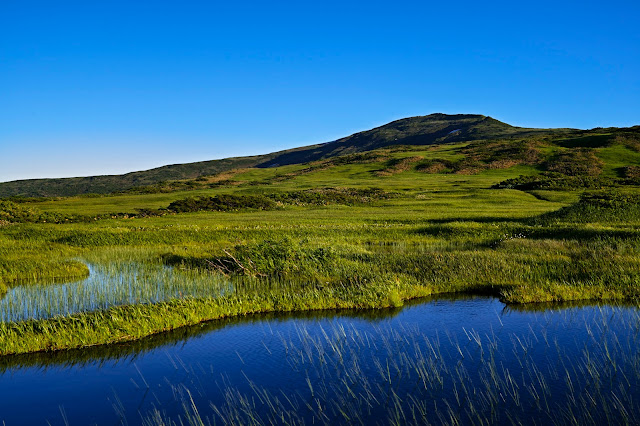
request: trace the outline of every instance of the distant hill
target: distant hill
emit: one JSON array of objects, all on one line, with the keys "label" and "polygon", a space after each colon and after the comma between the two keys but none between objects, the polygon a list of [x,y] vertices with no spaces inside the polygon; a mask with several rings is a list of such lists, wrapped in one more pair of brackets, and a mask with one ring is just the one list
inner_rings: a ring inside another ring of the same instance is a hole
[{"label": "distant hill", "polygon": [[104,175],[85,177],[22,180],[0,183],[0,197],[22,196],[39,197],[70,196],[85,194],[104,194],[126,190],[131,188],[156,184],[160,182],[195,178],[214,174],[238,168],[253,167],[272,158],[278,154],[267,154],[268,155],[231,158],[191,163],[170,165],[143,171],[133,172],[121,175]]},{"label": "distant hill", "polygon": [[329,158],[341,155],[368,151],[394,145],[425,145],[489,139],[499,139],[565,132],[571,129],[535,129],[515,127],[487,116],[467,114],[448,115],[443,113],[402,119],[331,142],[262,155],[172,165],[120,175],[109,175],[56,179],[31,179],[0,183],[0,197],[21,196],[69,196],[92,193],[105,194],[172,180],[192,179],[239,168],[256,167],[272,167],[281,165],[298,164]]},{"label": "distant hill", "polygon": [[565,131],[570,129],[536,129],[515,127],[487,116],[467,114],[448,115],[439,113],[425,116],[412,117],[398,120],[370,130],[357,133],[332,142],[306,147],[294,149],[281,153],[257,166],[262,167],[268,167],[309,162],[341,155],[367,151],[394,145],[423,145],[489,139],[499,139]]}]

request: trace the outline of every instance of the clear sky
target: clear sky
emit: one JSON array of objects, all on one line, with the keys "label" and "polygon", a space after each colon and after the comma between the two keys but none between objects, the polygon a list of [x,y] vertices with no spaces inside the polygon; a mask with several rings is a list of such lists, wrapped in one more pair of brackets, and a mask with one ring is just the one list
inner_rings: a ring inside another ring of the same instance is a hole
[{"label": "clear sky", "polygon": [[52,1],[0,0],[0,181],[40,177],[58,177],[121,173],[169,164],[261,153],[332,140],[400,118],[437,112],[485,114],[514,125],[537,127],[567,127],[628,126],[640,123],[640,1],[436,1],[375,1],[261,2],[223,1]]}]

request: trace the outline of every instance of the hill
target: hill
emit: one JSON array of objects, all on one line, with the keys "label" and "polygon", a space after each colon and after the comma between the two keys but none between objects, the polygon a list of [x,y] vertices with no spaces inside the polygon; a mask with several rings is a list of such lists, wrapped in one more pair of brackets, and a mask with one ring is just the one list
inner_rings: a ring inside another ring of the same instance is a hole
[{"label": "hill", "polygon": [[0,197],[23,196],[49,197],[60,196],[70,196],[86,194],[106,194],[125,190],[135,187],[142,187],[168,181],[188,179],[211,175],[238,168],[253,167],[262,162],[266,161],[276,154],[258,156],[240,157],[190,163],[169,165],[144,171],[133,172],[121,175],[106,175],[83,177],[48,179],[34,179],[22,180],[0,183]]},{"label": "hill", "polygon": [[109,175],[56,179],[31,179],[0,183],[0,197],[23,196],[69,196],[94,193],[103,194],[152,185],[167,181],[193,179],[203,176],[208,176],[234,169],[252,167],[264,168],[285,165],[298,164],[397,145],[426,145],[488,139],[507,138],[538,134],[557,133],[565,130],[561,129],[530,129],[515,127],[483,115],[460,114],[456,115],[432,114],[431,115],[407,118],[395,121],[374,129],[362,132],[331,142],[262,155],[172,165],[120,175]]},{"label": "hill", "polygon": [[351,135],[329,143],[295,149],[282,153],[258,166],[263,167],[269,167],[282,165],[297,164],[329,158],[341,155],[357,153],[397,145],[429,145],[456,142],[506,138],[565,131],[568,129],[535,129],[515,127],[487,116],[468,114],[447,115],[438,113],[425,116],[413,117],[397,120],[376,128]]}]

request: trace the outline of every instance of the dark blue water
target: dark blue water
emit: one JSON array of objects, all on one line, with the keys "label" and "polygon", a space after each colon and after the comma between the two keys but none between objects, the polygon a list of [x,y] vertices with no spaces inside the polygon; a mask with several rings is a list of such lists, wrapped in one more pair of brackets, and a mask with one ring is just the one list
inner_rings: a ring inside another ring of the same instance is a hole
[{"label": "dark blue water", "polygon": [[197,418],[205,424],[246,424],[256,419],[266,423],[354,423],[358,424],[419,423],[571,423],[637,423],[640,418],[640,315],[634,306],[537,306],[524,311],[506,307],[496,299],[476,297],[422,301],[400,309],[362,312],[334,312],[281,316],[257,316],[210,323],[165,334],[129,344],[0,359],[0,420],[8,424],[151,424]]}]

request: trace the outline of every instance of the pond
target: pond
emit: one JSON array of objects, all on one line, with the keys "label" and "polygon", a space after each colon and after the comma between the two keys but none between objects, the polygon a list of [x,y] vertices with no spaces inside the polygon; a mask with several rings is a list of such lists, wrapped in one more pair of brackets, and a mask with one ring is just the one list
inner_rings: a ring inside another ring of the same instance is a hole
[{"label": "pond", "polygon": [[416,301],[394,310],[346,311],[280,315],[258,315],[212,322],[152,337],[132,343],[45,354],[0,357],[0,420],[7,424],[231,424],[292,423],[296,424],[339,423],[370,424],[410,423],[463,424],[493,423],[564,424],[640,423],[640,311],[633,305],[534,305],[523,308],[507,307],[495,298],[460,296]]}]

